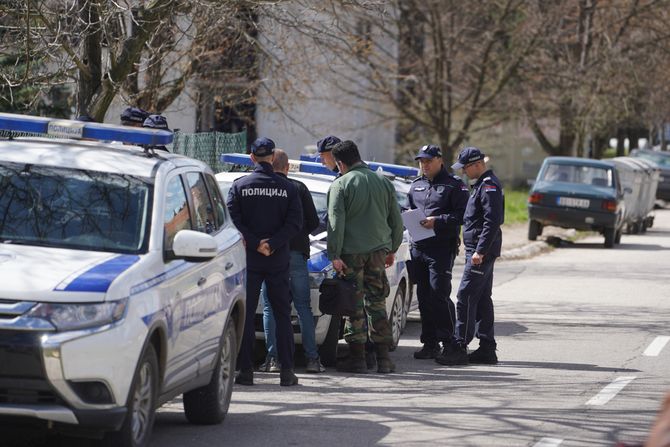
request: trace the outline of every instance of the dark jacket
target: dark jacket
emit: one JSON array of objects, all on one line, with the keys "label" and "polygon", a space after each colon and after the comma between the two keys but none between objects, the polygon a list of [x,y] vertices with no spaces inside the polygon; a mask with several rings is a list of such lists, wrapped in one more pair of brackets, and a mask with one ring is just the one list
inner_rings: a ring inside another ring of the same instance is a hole
[{"label": "dark jacket", "polygon": [[501,183],[491,170],[487,170],[477,181],[473,186],[464,216],[463,237],[465,247],[467,252],[475,252],[485,255],[496,257],[501,256],[502,234],[500,227],[504,221],[504,195]]},{"label": "dark jacket", "polygon": [[[303,222],[301,231],[289,241],[290,251],[299,251],[309,258],[310,254],[310,245],[309,234],[313,232],[319,225],[319,218],[311,195],[306,185],[295,179],[288,178],[288,180],[296,186],[301,203],[303,214]],[[277,173],[277,175],[287,178],[283,173]]]},{"label": "dark jacket", "polygon": [[[234,223],[245,239],[248,269],[258,271],[276,270],[289,267],[289,242],[301,229],[303,220],[301,203],[296,186],[286,178],[276,174],[269,163],[262,162],[256,166],[255,170],[250,174],[235,180],[230,188],[227,206]],[[257,252],[257,247],[262,239],[267,239],[274,253],[269,258]]]},{"label": "dark jacket", "polygon": [[420,248],[433,246],[437,244],[449,247],[456,243],[459,237],[464,214],[468,200],[468,189],[459,177],[450,174],[443,166],[441,170],[432,181],[423,175],[412,182],[408,196],[411,209],[421,209],[427,217],[436,216],[434,229],[436,236],[413,243],[415,247]]}]

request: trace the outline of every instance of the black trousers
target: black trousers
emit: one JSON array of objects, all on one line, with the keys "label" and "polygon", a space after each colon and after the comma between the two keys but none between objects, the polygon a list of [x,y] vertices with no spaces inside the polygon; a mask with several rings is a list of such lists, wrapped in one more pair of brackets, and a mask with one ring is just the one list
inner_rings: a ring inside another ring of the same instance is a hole
[{"label": "black trousers", "polygon": [[467,346],[475,335],[484,343],[495,344],[494,331],[494,311],[492,299],[493,271],[496,258],[485,256],[482,264],[475,266],[471,263],[471,252],[466,252],[466,262],[457,297],[456,343],[462,346]]},{"label": "black trousers", "polygon": [[253,354],[255,342],[255,316],[262,283],[266,283],[268,297],[274,316],[276,324],[276,338],[278,358],[282,368],[293,368],[294,362],[294,347],[293,328],[291,322],[291,298],[289,284],[289,268],[288,263],[285,269],[276,271],[261,271],[247,270],[246,313],[244,331],[238,362],[240,369],[253,369]]},{"label": "black trousers", "polygon": [[452,288],[451,284],[453,264],[457,251],[457,242],[446,247],[442,244],[424,248],[411,247],[412,263],[412,276],[417,286],[417,295],[421,319],[421,343],[435,345],[439,342],[449,343],[453,340],[454,332],[454,325],[456,316],[454,304],[450,297]]}]

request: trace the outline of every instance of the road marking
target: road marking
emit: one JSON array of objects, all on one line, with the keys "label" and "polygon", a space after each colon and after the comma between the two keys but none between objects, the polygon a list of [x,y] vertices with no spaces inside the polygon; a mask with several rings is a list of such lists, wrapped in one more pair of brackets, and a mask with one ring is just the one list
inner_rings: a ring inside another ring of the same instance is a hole
[{"label": "road marking", "polygon": [[657,336],[652,342],[643,353],[644,356],[658,356],[661,351],[670,340],[670,336]]},{"label": "road marking", "polygon": [[604,405],[617,395],[621,390],[636,378],[636,376],[624,376],[617,378],[611,383],[604,388],[595,396],[585,403],[587,405],[593,405],[597,406]]},{"label": "road marking", "polygon": [[563,439],[545,437],[545,438],[540,439],[533,447],[558,447],[563,441]]}]

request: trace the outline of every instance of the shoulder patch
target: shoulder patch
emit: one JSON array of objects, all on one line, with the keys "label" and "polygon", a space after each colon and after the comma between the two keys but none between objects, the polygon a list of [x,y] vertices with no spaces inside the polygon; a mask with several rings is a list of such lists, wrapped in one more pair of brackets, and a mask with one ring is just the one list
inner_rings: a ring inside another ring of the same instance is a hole
[{"label": "shoulder patch", "polygon": [[486,184],[488,185],[484,185],[484,191],[487,192],[493,192],[497,191],[497,187],[494,185],[490,185]]}]

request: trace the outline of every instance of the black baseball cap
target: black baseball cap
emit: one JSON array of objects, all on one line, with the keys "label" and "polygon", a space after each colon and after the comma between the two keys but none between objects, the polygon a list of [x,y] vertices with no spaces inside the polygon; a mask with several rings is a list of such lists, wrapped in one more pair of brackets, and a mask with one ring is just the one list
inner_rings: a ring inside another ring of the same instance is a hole
[{"label": "black baseball cap", "polygon": [[251,145],[251,153],[257,156],[264,157],[272,154],[275,148],[275,144],[273,140],[265,137],[258,137]]},{"label": "black baseball cap", "polygon": [[457,162],[452,165],[452,169],[462,169],[465,165],[481,160],[485,159],[485,155],[479,148],[473,147],[466,147],[459,154]]},{"label": "black baseball cap", "polygon": [[427,158],[431,159],[437,157],[442,157],[442,155],[440,147],[436,145],[428,144],[430,145],[425,145],[420,149],[418,153],[415,157],[415,161],[423,158]]},{"label": "black baseball cap", "polygon": [[331,151],[333,147],[337,144],[341,142],[341,139],[335,136],[330,135],[320,139],[317,143],[317,149],[319,153],[327,152]]}]

